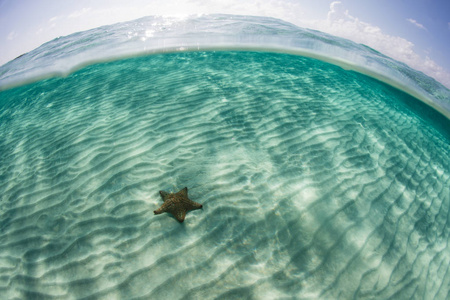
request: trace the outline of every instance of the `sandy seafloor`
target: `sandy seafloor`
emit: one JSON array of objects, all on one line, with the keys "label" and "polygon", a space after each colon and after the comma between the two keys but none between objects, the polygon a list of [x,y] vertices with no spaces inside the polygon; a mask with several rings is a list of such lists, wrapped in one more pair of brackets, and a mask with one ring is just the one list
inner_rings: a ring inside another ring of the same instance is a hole
[{"label": "sandy seafloor", "polygon": [[[412,97],[372,78],[312,59],[292,55],[257,52],[192,52],[141,57],[88,66],[64,78],[54,78],[0,92],[0,294],[7,299],[210,299],[214,298],[259,299],[449,299],[449,223],[450,127],[447,119]],[[190,212],[182,225],[168,214],[152,215],[162,203],[158,190],[175,192],[186,186],[192,200],[203,204],[203,209]]]}]

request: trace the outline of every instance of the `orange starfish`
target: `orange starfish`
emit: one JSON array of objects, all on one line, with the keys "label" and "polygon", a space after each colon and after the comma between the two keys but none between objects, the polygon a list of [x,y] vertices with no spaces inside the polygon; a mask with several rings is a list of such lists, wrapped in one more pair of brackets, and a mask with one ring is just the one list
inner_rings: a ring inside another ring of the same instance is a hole
[{"label": "orange starfish", "polygon": [[159,191],[160,194],[164,202],[160,208],[154,211],[154,215],[160,214],[166,212],[170,213],[175,216],[175,218],[180,222],[184,222],[185,216],[188,211],[202,208],[202,205],[189,199],[188,196],[188,190],[186,186],[185,188],[176,193],[168,193],[163,191]]}]

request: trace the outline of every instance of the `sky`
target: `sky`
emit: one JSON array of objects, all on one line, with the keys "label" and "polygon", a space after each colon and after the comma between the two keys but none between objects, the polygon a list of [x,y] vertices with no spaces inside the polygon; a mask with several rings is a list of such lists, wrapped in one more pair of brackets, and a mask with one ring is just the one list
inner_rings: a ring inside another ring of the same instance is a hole
[{"label": "sky", "polygon": [[450,0],[342,0],[338,1],[326,0],[146,0],[63,0],[0,0],[0,66],[20,55],[36,48],[42,44],[57,37],[109,24],[131,20],[150,15],[183,15],[217,13],[264,16],[279,18],[299,26],[318,30],[349,39],[369,46],[386,55],[403,62],[415,69],[421,71],[450,88]]}]

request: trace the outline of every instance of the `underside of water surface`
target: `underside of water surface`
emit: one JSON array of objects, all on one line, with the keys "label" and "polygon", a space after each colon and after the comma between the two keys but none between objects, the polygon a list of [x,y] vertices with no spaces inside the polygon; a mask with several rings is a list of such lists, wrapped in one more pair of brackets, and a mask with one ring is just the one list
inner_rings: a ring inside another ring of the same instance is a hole
[{"label": "underside of water surface", "polygon": [[[244,298],[399,299],[449,299],[449,243],[450,121],[416,99],[375,79],[315,59],[283,54],[259,52],[219,51],[153,55],[88,66],[64,78],[54,78],[0,92],[0,294],[9,299],[38,298],[64,299],[79,298],[113,299],[118,298],[178,299]],[[187,186],[189,197],[203,205],[203,209],[189,212],[183,224],[169,214],[154,215],[153,211],[163,203],[158,191],[176,192]]]}]

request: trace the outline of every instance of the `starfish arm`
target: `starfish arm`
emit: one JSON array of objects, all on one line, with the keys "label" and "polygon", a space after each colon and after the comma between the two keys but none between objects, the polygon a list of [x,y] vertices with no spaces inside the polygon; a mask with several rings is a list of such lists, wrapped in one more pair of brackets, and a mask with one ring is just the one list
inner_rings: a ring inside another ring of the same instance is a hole
[{"label": "starfish arm", "polygon": [[185,205],[187,210],[193,210],[202,208],[202,204],[195,202],[187,198],[186,200],[185,198]]},{"label": "starfish arm", "polygon": [[179,192],[181,195],[187,197],[188,195],[188,188],[186,187],[179,191]]},{"label": "starfish arm", "polygon": [[170,212],[171,208],[172,210],[173,205],[172,201],[165,201],[161,206],[160,208],[154,211],[154,214],[160,214],[166,212]]},{"label": "starfish arm", "polygon": [[159,191],[160,194],[163,200],[165,200],[166,196],[170,194],[164,191]]},{"label": "starfish arm", "polygon": [[185,218],[186,214],[186,211],[184,210],[179,210],[177,211],[173,214],[179,222],[183,222]]},{"label": "starfish arm", "polygon": [[202,204],[200,204],[196,202],[192,201],[193,203],[193,208],[191,209],[201,209],[202,208]]}]

